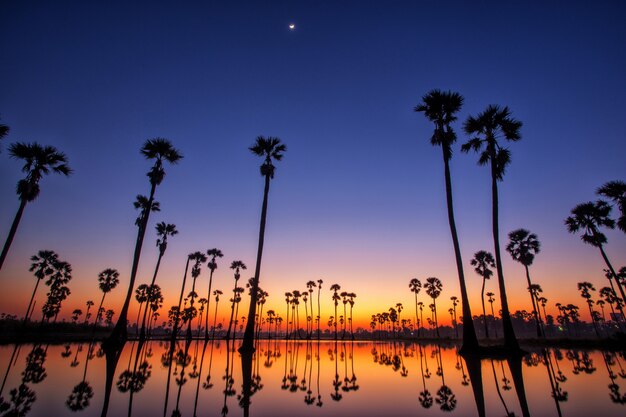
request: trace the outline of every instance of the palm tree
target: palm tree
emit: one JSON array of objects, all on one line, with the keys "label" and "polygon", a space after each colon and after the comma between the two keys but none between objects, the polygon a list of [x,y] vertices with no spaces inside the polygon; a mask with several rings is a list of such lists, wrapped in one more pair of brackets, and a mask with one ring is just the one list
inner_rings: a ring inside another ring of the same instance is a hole
[{"label": "palm tree", "polygon": [[602,200],[594,202],[588,202],[577,205],[571,212],[572,216],[568,217],[565,221],[565,225],[570,233],[575,233],[582,230],[581,240],[586,243],[599,248],[600,252],[620,291],[623,300],[626,301],[626,295],[616,272],[605,253],[603,245],[607,243],[607,237],[598,229],[603,226],[612,229],[615,227],[615,221],[610,218],[611,206]]},{"label": "palm tree", "polygon": [[[233,322],[234,313],[235,305],[238,293],[238,288],[237,284],[240,277],[240,270],[244,270],[247,269],[246,265],[241,261],[237,260],[232,262],[230,268],[234,270],[234,275],[235,283],[233,291],[233,295],[231,307],[231,316],[227,333],[224,339],[229,339]],[[236,327],[235,330],[236,333]]]},{"label": "palm tree", "polygon": [[336,341],[337,339],[337,312],[338,302],[340,298],[338,291],[342,288],[337,284],[333,284],[330,288],[330,290],[334,292],[333,293],[332,299],[334,303],[334,309],[335,313],[334,318],[335,318],[334,323],[334,330],[335,328],[334,337]]},{"label": "palm tree", "polygon": [[[135,291],[135,298],[139,304],[139,309],[138,309],[136,325],[137,325],[137,335],[139,331],[139,320],[143,303],[147,302],[149,293],[148,295],[149,285],[147,284],[140,284]],[[144,311],[144,313],[147,309],[147,306]]]},{"label": "palm tree", "polygon": [[94,326],[98,323],[100,316],[102,307],[106,294],[110,292],[118,285],[119,281],[119,273],[116,269],[108,268],[98,274],[99,287],[103,294],[102,298],[97,311],[97,315],[95,319]]},{"label": "palm tree", "polygon": [[508,306],[500,248],[499,231],[498,200],[498,181],[502,181],[506,167],[510,162],[510,151],[499,144],[498,139],[502,138],[509,141],[517,141],[521,139],[520,130],[522,123],[512,118],[508,107],[501,108],[496,105],[491,105],[476,117],[469,116],[464,125],[464,129],[467,135],[476,135],[461,147],[461,151],[466,152],[473,150],[481,153],[478,163],[482,165],[489,164],[491,171],[492,205],[492,231],[494,243],[495,258],[502,309],[502,314],[505,342],[505,346],[515,351],[519,351],[519,345],[515,336]]},{"label": "palm tree", "polygon": [[542,337],[542,330],[539,318],[537,303],[531,291],[532,285],[529,273],[529,267],[532,263],[536,254],[540,252],[540,243],[537,238],[536,234],[532,233],[522,228],[509,232],[509,242],[506,247],[506,249],[514,260],[522,264],[525,269],[528,287],[528,291],[531,293],[531,297],[533,312],[536,324],[537,337]]},{"label": "palm tree", "polygon": [[415,316],[416,320],[415,323],[418,324],[418,337],[419,335],[419,324],[420,322],[418,318],[418,301],[417,297],[422,287],[421,281],[417,278],[412,278],[409,283],[409,285],[410,291],[414,293],[415,301]]},{"label": "palm tree", "polygon": [[[190,310],[195,312],[194,302],[197,297],[195,290],[196,281],[199,276],[201,272],[201,265],[207,261],[207,256],[202,252],[198,251],[189,256],[193,256],[194,264],[192,268],[191,274],[193,279],[192,284],[192,289],[190,294],[194,294],[194,296],[190,297]],[[188,325],[187,332],[187,338],[190,339],[191,337],[191,329],[192,321],[190,320]]]},{"label": "palm tree", "polygon": [[[166,224],[165,222],[161,222],[156,225],[157,237],[156,245],[158,248],[159,254],[152,279],[149,289],[155,288],[155,283],[163,255],[164,256],[168,243],[168,236],[173,236],[178,234],[175,224]],[[142,339],[145,334],[146,317],[147,309],[145,309],[142,321],[140,337]],[[148,298],[151,299],[151,294],[148,294]]]},{"label": "palm tree", "polygon": [[456,134],[450,124],[457,119],[456,115],[462,106],[463,98],[460,94],[449,91],[445,92],[436,89],[431,91],[422,98],[422,103],[414,108],[415,112],[423,112],[428,119],[433,122],[435,129],[430,141],[433,146],[441,146],[443,155],[448,220],[454,248],[457,270],[461,293],[463,317],[465,318],[463,329],[463,348],[470,351],[478,349],[478,342],[472,319],[472,315],[465,282],[461,252],[456,226],[453,203],[450,167],[450,160],[452,156],[452,145],[456,140]]},{"label": "palm tree", "polygon": [[207,255],[211,258],[208,263],[208,267],[210,271],[209,283],[207,299],[207,312],[205,320],[205,340],[208,340],[209,336],[208,328],[209,320],[209,310],[210,304],[212,283],[214,271],[217,269],[217,264],[216,259],[224,256],[221,250],[216,248],[211,249],[207,250]]},{"label": "palm tree", "polygon": [[423,311],[424,303],[420,301],[420,302],[417,303],[418,307],[419,305],[420,317],[417,323],[418,323],[418,336],[419,336],[421,328],[423,327]]},{"label": "palm tree", "polygon": [[127,329],[127,315],[139,264],[143,242],[149,219],[150,212],[153,205],[156,187],[161,184],[165,176],[164,163],[176,164],[182,157],[181,153],[173,147],[169,140],[161,138],[148,139],[141,148],[141,152],[146,159],[154,160],[154,164],[147,174],[151,187],[146,207],[149,208],[142,213],[141,220],[138,225],[138,231],[135,246],[129,284],[127,294],[116,325],[108,340],[112,342],[118,342],[126,339]]},{"label": "palm tree", "polygon": [[495,268],[495,263],[492,253],[482,250],[475,253],[473,258],[470,263],[475,267],[475,272],[482,277],[481,297],[484,323],[486,337],[489,338],[487,319],[484,296],[485,286],[486,280],[491,278],[493,276],[493,272],[490,268]]},{"label": "palm tree", "polygon": [[457,317],[456,306],[457,308],[458,302],[458,297],[454,296],[450,297],[450,298],[452,302],[453,319],[453,323],[455,332],[455,337],[458,338]]},{"label": "palm tree", "polygon": [[597,194],[601,195],[612,200],[614,204],[616,204],[620,212],[620,216],[617,221],[617,225],[619,229],[626,233],[626,184],[622,181],[609,181],[597,190]]},{"label": "palm tree", "polygon": [[24,317],[24,324],[28,321],[36,292],[39,284],[42,279],[53,274],[55,269],[55,265],[59,262],[58,255],[54,251],[46,250],[40,250],[37,254],[32,256],[31,259],[32,263],[29,269],[30,272],[34,272],[34,274],[37,279],[26,313]]},{"label": "palm tree", "polygon": [[[310,319],[307,316],[307,321],[310,322],[310,330],[309,330],[307,335],[307,339],[310,339],[312,335],[313,329],[313,294],[313,288],[317,287],[315,281],[309,280],[306,285],[308,289],[309,293],[310,307],[311,308]],[[318,314],[319,316],[319,312],[318,310]]]},{"label": "palm tree", "polygon": [[[286,292],[285,295],[285,300],[287,305],[286,324],[286,331],[285,338],[289,340],[289,313],[291,302],[292,293],[290,292]],[[293,316],[292,319],[293,321]]]},{"label": "palm tree", "polygon": [[16,189],[17,194],[20,201],[20,205],[14,219],[0,256],[0,270],[1,270],[13,240],[25,208],[27,203],[34,201],[38,197],[40,190],[39,183],[43,176],[52,172],[69,176],[72,172],[65,154],[58,151],[55,147],[49,146],[42,146],[36,143],[27,144],[25,143],[15,143],[10,145],[9,152],[12,158],[23,160],[24,164],[21,171],[27,174],[23,179],[19,180]]},{"label": "palm tree", "polygon": [[581,293],[581,297],[585,300],[588,306],[590,313],[590,317],[597,337],[600,337],[600,335],[597,327],[593,309],[592,308],[593,302],[591,292],[596,290],[592,283],[586,282],[579,282],[577,285],[578,289]]},{"label": "palm tree", "polygon": [[440,337],[438,327],[437,313],[436,306],[436,300],[441,293],[442,289],[442,283],[438,278],[434,277],[428,277],[424,286],[425,290],[428,295],[433,299],[433,304],[434,322],[436,330],[437,337]]},{"label": "palm tree", "polygon": [[95,304],[92,300],[88,300],[86,303],[87,309],[85,315],[85,324],[87,324],[91,315],[90,311],[91,307]]},{"label": "palm tree", "polygon": [[[273,179],[275,170],[272,160],[280,161],[287,148],[281,143],[280,138],[259,136],[254,145],[249,148],[252,153],[265,159],[260,168],[261,175],[265,178],[264,194],[262,206],[260,225],[257,257],[254,278],[252,282],[251,297],[248,317],[253,319],[256,315],[256,307],[263,249],[267,210],[268,196],[270,184],[270,180]],[[248,320],[244,335],[243,343],[240,349],[241,352],[254,352],[254,320]]]},{"label": "palm tree", "polygon": [[212,334],[211,338],[213,341],[214,337],[216,328],[217,314],[219,302],[219,298],[223,293],[221,290],[217,289],[213,291],[213,295],[215,296],[215,308],[214,319],[212,329]]},{"label": "palm tree", "polygon": [[0,124],[0,140],[1,140],[8,134],[10,130],[9,126],[4,124]]},{"label": "palm tree", "polygon": [[[488,298],[488,302],[490,303],[492,315],[493,320],[495,321],[495,316],[493,304],[495,300],[494,295],[496,295],[492,292],[487,292],[486,294]],[[497,332],[497,327],[495,330],[495,336],[497,339],[498,335]]]},{"label": "palm tree", "polygon": [[321,321],[321,313],[320,296],[323,282],[322,278],[317,280],[318,286],[318,300],[317,298],[318,304],[317,325],[318,340],[320,339],[321,333],[320,327]]}]

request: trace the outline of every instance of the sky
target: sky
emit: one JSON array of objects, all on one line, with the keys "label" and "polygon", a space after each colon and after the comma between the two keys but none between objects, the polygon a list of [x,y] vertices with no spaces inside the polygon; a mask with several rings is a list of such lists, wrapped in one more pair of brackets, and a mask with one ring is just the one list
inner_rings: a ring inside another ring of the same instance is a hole
[{"label": "sky", "polygon": [[[458,91],[466,98],[456,126],[459,138],[451,164],[457,224],[473,313],[480,314],[480,279],[468,265],[474,251],[492,250],[489,173],[474,154],[461,154],[462,122],[491,104],[508,105],[514,117],[523,122],[521,141],[509,144],[513,160],[500,187],[500,224],[503,246],[508,232],[522,226],[537,234],[543,246],[531,269],[533,281],[542,285],[552,313],[554,302],[582,304],[575,283],[585,280],[599,288],[607,285],[599,252],[568,232],[562,223],[576,204],[595,199],[595,189],[610,180],[626,179],[626,145],[622,124],[626,86],[626,30],[624,2],[372,1],[160,2],[57,2],[1,1],[0,6],[0,118],[12,130],[0,145],[0,241],[5,239],[18,206],[14,185],[21,177],[20,162],[9,158],[7,145],[20,141],[52,145],[66,153],[74,173],[69,178],[53,175],[42,179],[40,197],[27,207],[1,276],[0,311],[23,315],[36,279],[28,271],[30,255],[48,248],[73,265],[72,295],[64,304],[65,318],[88,299],[100,299],[96,275],[108,266],[120,270],[122,284],[107,297],[106,307],[119,311],[127,288],[136,233],[133,204],[136,194],[148,194],[148,163],[138,152],[146,138],[166,137],[185,155],[178,165],[166,167],[167,175],[155,194],[163,209],[151,217],[136,283],[149,282],[157,256],[153,226],[160,221],[176,224],[180,233],[171,239],[157,282],[164,288],[166,309],[177,301],[187,253],[218,246],[224,253],[215,276],[215,287],[227,292],[233,284],[230,262],[242,259],[253,276],[263,187],[259,159],[247,150],[258,135],[277,136],[289,147],[271,185],[261,285],[270,295],[266,308],[284,311],[284,291],[304,290],[306,281],[323,279],[323,318],[332,314],[329,287],[334,283],[356,294],[355,323],[367,327],[370,316],[401,302],[412,315],[413,296],[407,288],[410,278],[440,277],[445,287],[439,302],[441,318],[449,307],[449,296],[460,295],[446,211],[441,150],[429,144],[433,125],[412,109],[431,88]],[[523,268],[502,251],[511,309],[531,309]],[[609,230],[606,250],[616,267],[626,264],[626,235]],[[45,289],[39,288],[36,318],[45,300]],[[208,276],[205,270],[197,285],[206,292]],[[498,293],[494,279],[486,289]]]}]

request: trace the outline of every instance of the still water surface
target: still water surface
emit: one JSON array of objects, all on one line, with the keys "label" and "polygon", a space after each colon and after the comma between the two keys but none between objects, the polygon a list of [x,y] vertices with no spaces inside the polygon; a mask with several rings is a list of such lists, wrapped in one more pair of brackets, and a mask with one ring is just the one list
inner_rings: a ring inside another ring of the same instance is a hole
[{"label": "still water surface", "polygon": [[[252,363],[251,395],[248,410],[243,409],[247,399],[242,396],[242,360],[236,349],[239,343],[193,341],[189,344],[179,341],[171,362],[168,342],[149,341],[138,350],[137,342],[127,343],[119,359],[110,393],[108,416],[242,416],[439,416],[443,415],[468,416],[500,416],[626,416],[626,362],[623,353],[553,349],[534,351],[518,363],[495,360],[468,363],[459,356],[456,347],[396,342],[271,341],[259,341]],[[98,344],[85,343],[64,345],[28,345],[0,347],[0,363],[3,377],[1,416],[63,416],[68,415],[101,416],[106,390],[106,360]]]}]

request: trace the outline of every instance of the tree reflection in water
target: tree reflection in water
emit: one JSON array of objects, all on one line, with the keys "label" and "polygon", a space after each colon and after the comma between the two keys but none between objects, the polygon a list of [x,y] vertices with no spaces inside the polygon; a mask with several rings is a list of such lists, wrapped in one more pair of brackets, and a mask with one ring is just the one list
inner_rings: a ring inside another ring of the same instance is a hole
[{"label": "tree reflection in water", "polygon": [[[255,415],[271,414],[267,400],[271,391],[270,408],[281,401],[281,396],[292,396],[293,413],[305,416],[326,405],[330,411],[351,415],[355,403],[377,405],[379,397],[366,398],[359,395],[361,385],[368,387],[375,381],[389,387],[379,391],[386,401],[392,401],[390,413],[406,414],[401,401],[393,402],[393,395],[412,391],[414,408],[437,409],[437,413],[460,412],[471,415],[474,406],[478,416],[493,415],[569,415],[562,406],[575,407],[590,400],[603,416],[620,415],[626,402],[623,385],[626,376],[623,353],[540,348],[522,358],[493,357],[481,358],[464,357],[455,346],[409,343],[396,340],[373,342],[356,342],[347,337],[346,341],[288,340],[257,340],[255,352],[241,355],[236,351],[238,340],[177,340],[172,350],[171,341],[159,342],[146,339],[127,343],[123,351],[121,368],[115,372],[113,393],[105,392],[105,398],[98,397],[103,381],[103,360],[96,357],[101,345],[94,341],[80,349],[78,344],[22,346],[20,359],[20,346],[5,348],[2,357],[8,371],[6,381],[8,388],[0,404],[0,417],[34,415],[48,415],[44,407],[54,403],[57,388],[61,393],[61,406],[69,413],[88,409],[92,402],[103,403],[109,398],[114,410],[110,414],[144,415],[154,413],[154,393],[159,397],[170,373],[172,404],[163,410],[166,416],[202,415],[221,410],[221,415],[249,415],[256,406]],[[552,397],[549,402],[537,403],[537,396],[526,398],[525,384],[541,388]],[[62,384],[63,376],[56,371],[60,365],[77,374],[75,384]],[[221,389],[213,390],[212,368],[216,365],[223,369]],[[334,404],[325,404],[324,396],[329,396]],[[251,403],[257,395],[261,400],[258,404]],[[89,415],[95,415],[99,410],[89,410]],[[483,387],[483,370],[487,378]],[[590,396],[589,392],[604,394]],[[366,357],[370,364],[362,364]]]}]

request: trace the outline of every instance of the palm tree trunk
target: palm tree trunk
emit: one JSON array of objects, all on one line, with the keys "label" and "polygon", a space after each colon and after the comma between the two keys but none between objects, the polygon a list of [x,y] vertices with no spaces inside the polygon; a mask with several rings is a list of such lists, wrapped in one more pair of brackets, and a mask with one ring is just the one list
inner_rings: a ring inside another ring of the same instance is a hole
[{"label": "palm tree trunk", "polygon": [[533,310],[533,314],[535,319],[536,325],[537,337],[542,337],[542,331],[538,314],[538,310],[534,294],[533,293],[531,287],[532,286],[529,273],[529,269],[527,265],[524,265],[525,269],[528,287],[528,290],[530,294],[532,303]]},{"label": "palm tree trunk", "polygon": [[483,315],[484,325],[486,334],[486,338],[490,339],[489,338],[489,335],[488,328],[486,312],[484,298],[484,293],[486,280],[483,276],[483,280],[481,292],[481,296]]},{"label": "palm tree trunk", "polygon": [[156,187],[156,183],[151,183],[151,189],[146,211],[138,230],[133,259],[128,290],[121,312],[115,327],[112,332],[107,341],[115,343],[119,343],[126,340],[127,336],[127,315],[133,291],[141,254],[143,242],[154,198]]},{"label": "palm tree trunk", "polygon": [[28,306],[26,313],[24,317],[24,325],[28,321],[29,315],[33,302],[38,286],[41,280],[41,278],[38,278],[29,303]]},{"label": "palm tree trunk", "polygon": [[252,283],[250,305],[248,315],[248,322],[247,322],[242,345],[239,350],[241,352],[254,352],[254,318],[256,314],[256,308],[262,256],[263,252],[264,239],[267,211],[268,197],[270,185],[270,177],[268,173],[265,177],[264,196],[262,206],[259,235],[258,248],[254,279]]},{"label": "palm tree trunk", "polygon": [[440,338],[439,330],[438,325],[437,312],[436,305],[436,301],[433,297],[434,311],[434,319],[436,331],[437,338]]},{"label": "palm tree trunk", "polygon": [[19,224],[25,207],[27,203],[26,199],[21,199],[19,208],[14,218],[13,222],[6,240],[1,254],[0,255],[0,271],[2,268],[3,264],[13,240]]},{"label": "palm tree trunk", "polygon": [[[149,288],[148,295],[148,299],[147,303],[149,303],[152,295],[151,292],[155,283],[156,279],[160,266],[161,260],[164,254],[164,251],[160,251],[159,254],[153,275],[153,277]],[[145,336],[145,332],[146,314],[147,309],[146,309],[143,316],[142,321],[140,336],[141,339]]]},{"label": "palm tree trunk", "polygon": [[317,326],[318,340],[320,340],[321,332],[320,328],[321,322],[321,311],[320,298],[321,288],[321,284],[318,283],[319,286],[318,291],[318,305]]},{"label": "palm tree trunk", "polygon": [[418,326],[418,338],[419,336],[419,326],[418,313],[418,309],[417,292],[414,292],[415,298],[415,316],[416,320],[415,321],[415,325]]},{"label": "palm tree trunk", "polygon": [[[615,280],[622,296],[623,301],[626,303],[626,295],[617,274],[614,269],[607,256],[604,250],[602,245],[598,245],[601,252],[602,256],[612,275],[615,279]],[[1,268],[1,263],[0,266]]]},{"label": "palm tree trunk", "polygon": [[205,325],[205,340],[208,340],[209,336],[208,326],[209,322],[209,311],[211,296],[212,281],[213,275],[214,270],[212,268],[210,271],[210,275],[208,291],[206,310]]},{"label": "palm tree trunk", "polygon": [[102,307],[104,299],[105,299],[106,293],[103,293],[103,297],[102,297],[101,301],[97,310],[96,316],[94,324],[94,331],[96,327],[97,327],[100,315],[100,310]]},{"label": "palm tree trunk", "polygon": [[520,351],[519,345],[515,335],[510,315],[503,272],[500,248],[499,233],[498,202],[498,194],[496,168],[494,164],[495,159],[495,148],[492,144],[491,149],[491,165],[492,187],[492,229],[494,244],[494,248],[500,296],[501,300],[503,329],[504,331],[505,346],[513,351]]},{"label": "palm tree trunk", "polygon": [[449,163],[449,159],[446,154],[445,148],[442,146],[443,152],[444,166],[444,170],[448,219],[455,254],[455,258],[460,287],[462,303],[463,319],[463,344],[461,350],[473,351],[477,350],[479,346],[473,322],[465,281],[460,246],[456,226],[454,212],[452,192],[451,177]]}]

